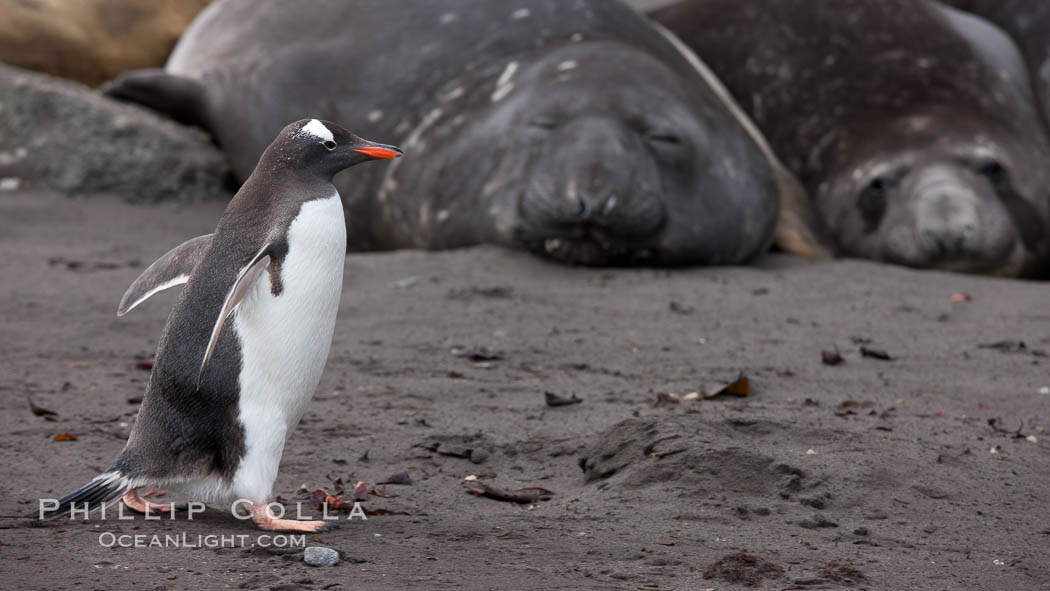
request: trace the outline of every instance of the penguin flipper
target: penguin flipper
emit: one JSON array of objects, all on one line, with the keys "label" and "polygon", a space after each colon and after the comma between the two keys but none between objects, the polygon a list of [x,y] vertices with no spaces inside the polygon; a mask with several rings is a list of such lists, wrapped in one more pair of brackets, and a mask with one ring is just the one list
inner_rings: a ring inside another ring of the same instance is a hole
[{"label": "penguin flipper", "polygon": [[174,248],[155,261],[131,284],[121,299],[117,312],[119,318],[158,292],[186,283],[212,242],[213,234],[207,234],[187,241]]},{"label": "penguin flipper", "polygon": [[213,353],[225,321],[231,313],[235,310],[251,287],[269,265],[271,260],[270,254],[272,245],[267,243],[250,262],[241,269],[236,280],[227,295],[214,326],[199,370],[197,388],[199,389],[208,363]]},{"label": "penguin flipper", "polygon": [[138,104],[157,112],[183,124],[194,125],[210,131],[206,116],[205,101],[205,89],[201,82],[192,78],[171,74],[159,68],[152,68],[129,71],[103,84],[99,89],[101,93],[115,99]]}]

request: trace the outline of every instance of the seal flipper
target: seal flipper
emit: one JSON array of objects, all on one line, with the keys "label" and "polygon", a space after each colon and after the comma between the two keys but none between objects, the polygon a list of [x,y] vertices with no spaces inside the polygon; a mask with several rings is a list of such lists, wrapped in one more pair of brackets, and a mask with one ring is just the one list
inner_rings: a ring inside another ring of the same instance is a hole
[{"label": "seal flipper", "polygon": [[266,244],[249,263],[242,268],[236,280],[227,295],[214,326],[198,373],[197,389],[199,389],[208,363],[213,353],[225,321],[241,302],[249,289],[270,264],[274,244]]},{"label": "seal flipper", "polygon": [[122,316],[156,293],[187,282],[191,274],[212,242],[213,234],[208,234],[188,240],[163,255],[147,268],[129,287],[123,296],[118,307],[117,315]]},{"label": "seal flipper", "polygon": [[834,247],[812,205],[807,193],[795,176],[783,164],[778,164],[775,169],[780,203],[780,208],[775,233],[775,246],[784,252],[811,259],[822,259],[833,258]]},{"label": "seal flipper", "polygon": [[99,88],[100,92],[112,98],[144,106],[183,124],[197,126],[210,132],[205,107],[205,88],[197,79],[170,74],[161,69],[153,68],[127,72],[104,84]]}]

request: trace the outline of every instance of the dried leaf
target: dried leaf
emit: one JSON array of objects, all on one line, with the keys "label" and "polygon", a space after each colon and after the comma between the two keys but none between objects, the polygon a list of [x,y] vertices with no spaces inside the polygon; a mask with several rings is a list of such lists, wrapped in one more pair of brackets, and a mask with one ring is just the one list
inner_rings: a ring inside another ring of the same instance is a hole
[{"label": "dried leaf", "polygon": [[706,399],[714,398],[725,394],[729,394],[739,396],[749,396],[749,383],[748,378],[745,373],[741,371],[731,375],[725,382],[709,386],[701,391],[701,396]]},{"label": "dried leaf", "polygon": [[[356,487],[354,493],[352,493],[351,498],[344,500],[342,493],[335,497],[324,488],[314,490],[311,494],[311,499],[316,505],[316,510],[322,510],[327,506],[328,510],[341,510],[352,511],[356,502],[360,501],[365,499],[356,497]],[[366,486],[363,496],[367,496],[367,486]]]},{"label": "dried leaf", "polygon": [[414,286],[420,281],[419,277],[414,276],[410,276],[405,278],[390,282],[386,286],[393,289],[407,289]]},{"label": "dried leaf", "polygon": [[860,348],[860,352],[863,357],[868,357],[880,360],[891,361],[894,359],[884,349],[862,346]]},{"label": "dried leaf", "polygon": [[513,491],[506,491],[500,488],[482,484],[482,488],[473,488],[466,490],[470,494],[485,497],[500,501],[526,504],[548,500],[555,494],[547,489],[533,487],[524,488]]},{"label": "dried leaf", "polygon": [[676,394],[670,393],[657,393],[655,400],[655,406],[663,406],[673,404],[679,404],[680,400]]},{"label": "dried leaf", "polygon": [[407,470],[401,470],[390,475],[383,480],[377,483],[378,485],[387,484],[391,484],[408,485],[412,484],[412,481]]},{"label": "dried leaf", "polygon": [[477,297],[497,299],[505,299],[513,296],[514,292],[513,287],[503,286],[482,287],[470,286],[472,287],[452,289],[445,294],[447,298],[455,300],[463,300],[470,301]]},{"label": "dried leaf", "polygon": [[573,393],[571,397],[565,397],[549,392],[544,392],[546,405],[552,407],[566,406],[581,403],[582,399],[578,397]]},{"label": "dried leaf", "polygon": [[38,417],[42,416],[47,417],[52,416],[58,416],[58,414],[54,411],[38,406],[34,403],[29,395],[26,395],[26,399],[30,410],[33,415]]},{"label": "dried leaf", "polygon": [[366,500],[369,492],[369,488],[367,484],[363,481],[358,481],[355,485],[351,493],[352,500],[361,501]]},{"label": "dried leaf", "polygon": [[685,315],[690,315],[695,312],[695,308],[690,306],[686,306],[677,302],[672,300],[669,304],[669,308],[671,312],[678,314]]},{"label": "dried leaf", "polygon": [[454,347],[451,351],[454,356],[468,359],[473,362],[490,361],[499,360],[503,358],[502,354],[488,350],[486,346],[474,345],[469,347]]},{"label": "dried leaf", "polygon": [[979,344],[977,348],[988,349],[993,349],[998,350],[1004,353],[1016,353],[1027,352],[1027,347],[1024,341],[1016,340],[1003,340],[991,343]]},{"label": "dried leaf", "polygon": [[406,516],[411,515],[411,513],[400,511],[394,511],[386,509],[381,508],[373,509],[363,508],[363,512],[368,516],[387,515],[397,515]]}]

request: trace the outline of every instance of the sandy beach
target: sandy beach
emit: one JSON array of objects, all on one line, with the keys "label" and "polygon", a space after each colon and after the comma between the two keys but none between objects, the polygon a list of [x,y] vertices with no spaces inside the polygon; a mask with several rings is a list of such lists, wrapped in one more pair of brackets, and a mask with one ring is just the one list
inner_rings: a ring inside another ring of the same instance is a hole
[{"label": "sandy beach", "polygon": [[[669,270],[583,269],[549,264],[526,254],[490,247],[438,253],[406,251],[349,256],[332,354],[314,400],[286,448],[276,489],[290,508],[317,489],[348,492],[361,480],[374,490],[361,505],[375,514],[306,540],[339,551],[340,564],[322,569],[304,565],[302,547],[105,547],[103,534],[197,536],[263,533],[216,505],[192,520],[27,520],[41,498],[58,497],[94,477],[118,455],[133,423],[157,340],[175,293],[163,293],[121,319],[114,310],[127,285],[155,258],[187,238],[212,231],[224,205],[216,201],[184,205],[130,205],[108,195],[74,200],[31,187],[0,194],[0,544],[7,588],[118,589],[897,589],[1038,589],[1050,582],[1050,433],[1048,287],[1040,283],[917,271],[860,261],[813,262],[769,254],[752,267]],[[509,490],[538,486],[554,493],[549,500],[518,504],[468,494],[479,482]],[[692,399],[741,370],[749,379],[749,395]],[[545,404],[545,392],[583,402],[554,408]],[[861,356],[861,346],[885,351],[892,360]],[[411,484],[376,484],[404,470]],[[27,399],[56,415],[32,413]],[[837,349],[843,363],[821,363]]]}]

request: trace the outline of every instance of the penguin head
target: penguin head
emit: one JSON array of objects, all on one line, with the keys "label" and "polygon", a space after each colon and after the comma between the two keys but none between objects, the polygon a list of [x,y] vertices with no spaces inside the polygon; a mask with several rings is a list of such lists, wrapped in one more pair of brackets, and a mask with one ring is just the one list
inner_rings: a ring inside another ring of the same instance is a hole
[{"label": "penguin head", "polygon": [[280,160],[293,165],[300,172],[321,177],[329,181],[340,171],[360,163],[372,160],[394,158],[402,155],[400,148],[368,141],[350,132],[337,124],[317,119],[304,119],[290,124],[286,127],[267,151],[277,150]]}]

